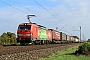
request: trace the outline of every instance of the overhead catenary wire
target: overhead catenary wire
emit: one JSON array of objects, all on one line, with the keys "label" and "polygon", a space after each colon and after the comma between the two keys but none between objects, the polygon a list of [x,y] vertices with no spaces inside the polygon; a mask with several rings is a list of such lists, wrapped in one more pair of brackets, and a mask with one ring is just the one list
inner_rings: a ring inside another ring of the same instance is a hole
[{"label": "overhead catenary wire", "polygon": [[[11,5],[1,0],[0,1],[1,2],[9,6],[22,12],[26,14],[28,14],[28,13],[22,10]],[[54,17],[58,19],[59,20],[55,15],[54,15],[41,5],[35,0],[32,1],[34,1],[43,8],[48,12]],[[60,21],[63,23],[61,20]],[[29,9],[28,8],[28,10],[29,10]],[[39,20],[40,20],[40,19],[39,18]],[[66,24],[66,26],[67,26],[67,25]]]},{"label": "overhead catenary wire", "polygon": [[[47,5],[49,4],[45,2],[47,1],[43,0],[47,6],[49,6],[50,10],[53,11],[49,5]],[[55,17],[63,23],[68,27],[63,21],[59,19],[55,16],[53,17]],[[79,30],[74,27],[73,28],[75,29],[79,31]],[[50,13],[52,14],[51,11]],[[34,0],[34,1],[35,1],[36,0]],[[37,1],[37,3],[38,3],[38,2]],[[43,7],[43,6],[42,5],[42,7]],[[71,29],[71,28],[70,27],[70,29]],[[72,29],[72,31],[73,31],[73,30]]]},{"label": "overhead catenary wire", "polygon": [[32,0],[35,2],[45,10],[49,13],[54,17],[58,19],[58,20],[62,22],[61,20],[60,20],[53,14],[40,4],[35,0]]},{"label": "overhead catenary wire", "polygon": [[[54,15],[41,5],[39,5],[43,8],[55,17]],[[30,11],[31,11],[31,10],[25,7],[23,8],[25,8]],[[21,5],[22,4],[18,3],[16,0],[14,1]],[[36,17],[39,21],[40,20],[42,19],[40,19]],[[43,0],[44,2],[46,1],[44,0]],[[47,3],[46,4],[49,6]],[[49,8],[51,9],[50,6]],[[50,23],[49,25],[51,25]],[[43,21],[44,20],[42,20],[42,21]],[[46,21],[46,23],[47,23],[47,22]]]},{"label": "overhead catenary wire", "polygon": [[58,18],[53,14],[40,4],[35,0],[32,0],[36,3],[49,13],[55,18],[59,21],[61,22],[71,30],[73,30],[71,28],[66,25],[63,21]]},{"label": "overhead catenary wire", "polygon": [[[20,9],[9,4],[1,0],[0,1],[1,2],[9,6],[22,12],[26,14],[28,14],[28,13]],[[60,19],[59,19],[53,14],[41,5],[35,0],[32,1],[34,1],[43,8],[45,9],[43,10],[45,10],[51,14],[52,16],[56,18],[63,23]],[[37,18],[40,20],[42,19]],[[29,9],[28,8],[28,10],[29,10]],[[67,26],[67,25],[66,24],[66,26]]]},{"label": "overhead catenary wire", "polygon": [[9,4],[1,0],[0,1],[1,2],[9,6],[22,12],[26,14],[28,14],[28,13],[20,9]]},{"label": "overhead catenary wire", "polygon": [[[20,5],[22,5],[20,3],[15,0],[14,1]],[[31,10],[23,6],[24,8],[30,11],[31,11]]]},{"label": "overhead catenary wire", "polygon": [[[28,13],[18,8],[13,6],[8,3],[5,2],[1,0],[0,1],[1,2],[11,7],[24,13],[28,15]],[[43,21],[43,20],[40,19],[36,17],[38,20]],[[25,7],[26,9],[30,11],[31,10]],[[17,3],[19,4],[18,1]],[[47,23],[48,22],[46,22],[46,23]],[[49,25],[50,25],[50,24],[49,23]],[[45,22],[45,21],[44,21],[44,22]]]},{"label": "overhead catenary wire", "polygon": [[[36,16],[35,19],[36,17],[39,21],[46,22],[48,24],[45,20],[42,20]],[[26,9],[31,12],[33,11],[29,9],[30,8],[24,7]],[[22,5],[20,3],[15,0],[14,1],[20,5]],[[49,25],[51,25],[50,22]]]},{"label": "overhead catenary wire", "polygon": [[43,0],[45,3],[50,9],[51,10],[52,10],[50,6],[47,4],[45,0]]}]

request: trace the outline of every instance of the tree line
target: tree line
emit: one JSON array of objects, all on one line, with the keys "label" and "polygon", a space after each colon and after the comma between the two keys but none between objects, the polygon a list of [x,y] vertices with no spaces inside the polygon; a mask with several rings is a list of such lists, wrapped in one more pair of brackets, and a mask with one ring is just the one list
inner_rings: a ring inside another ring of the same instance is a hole
[{"label": "tree line", "polygon": [[17,43],[16,42],[16,37],[15,33],[9,32],[4,32],[0,37],[0,44],[3,45],[9,45]]}]

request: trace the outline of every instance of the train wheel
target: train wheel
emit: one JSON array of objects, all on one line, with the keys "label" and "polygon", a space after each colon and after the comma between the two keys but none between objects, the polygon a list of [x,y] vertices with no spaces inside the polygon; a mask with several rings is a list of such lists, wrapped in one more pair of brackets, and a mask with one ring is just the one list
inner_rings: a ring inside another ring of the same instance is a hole
[{"label": "train wheel", "polygon": [[41,40],[41,45],[44,45],[44,40]]},{"label": "train wheel", "polygon": [[32,45],[35,45],[35,42],[32,42]]},{"label": "train wheel", "polygon": [[47,39],[46,44],[50,44],[50,43]]}]

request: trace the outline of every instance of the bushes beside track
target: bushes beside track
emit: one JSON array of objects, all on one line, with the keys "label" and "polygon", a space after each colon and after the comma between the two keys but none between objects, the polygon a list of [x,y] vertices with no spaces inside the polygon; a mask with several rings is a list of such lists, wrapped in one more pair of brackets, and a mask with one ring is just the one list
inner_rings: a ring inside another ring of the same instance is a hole
[{"label": "bushes beside track", "polygon": [[7,32],[6,33],[4,32],[0,37],[0,45],[9,45],[17,43],[16,42],[16,37],[15,33]]},{"label": "bushes beside track", "polygon": [[90,55],[90,42],[87,42],[83,43],[83,44],[79,46],[78,51],[77,49],[75,53],[76,55],[79,54]]}]

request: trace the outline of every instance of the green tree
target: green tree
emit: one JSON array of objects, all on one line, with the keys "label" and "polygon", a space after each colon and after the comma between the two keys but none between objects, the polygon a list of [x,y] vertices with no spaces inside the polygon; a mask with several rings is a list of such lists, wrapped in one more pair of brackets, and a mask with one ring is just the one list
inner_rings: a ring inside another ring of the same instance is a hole
[{"label": "green tree", "polygon": [[15,33],[11,33],[10,39],[11,37],[11,43],[16,43],[16,37]]},{"label": "green tree", "polygon": [[1,35],[3,44],[7,44],[8,41],[8,37],[7,33],[4,33]]},{"label": "green tree", "polygon": [[16,43],[16,37],[15,33],[7,32],[8,33],[3,33],[0,38],[0,42],[3,44],[7,45],[8,44],[12,44]]},{"label": "green tree", "polygon": [[78,36],[72,36],[75,38],[79,39]]},{"label": "green tree", "polygon": [[90,40],[89,38],[87,42],[90,42]]}]

